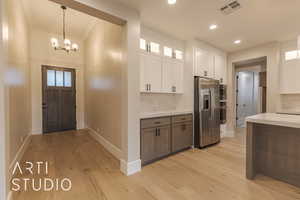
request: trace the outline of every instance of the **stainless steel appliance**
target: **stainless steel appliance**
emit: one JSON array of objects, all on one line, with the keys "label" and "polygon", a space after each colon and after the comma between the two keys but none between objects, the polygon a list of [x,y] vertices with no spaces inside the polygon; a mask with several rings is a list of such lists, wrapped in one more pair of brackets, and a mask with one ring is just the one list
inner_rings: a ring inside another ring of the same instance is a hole
[{"label": "stainless steel appliance", "polygon": [[226,115],[227,111],[227,86],[223,84],[220,84],[220,118],[221,124],[225,124],[227,121]]},{"label": "stainless steel appliance", "polygon": [[220,85],[218,80],[217,80],[195,76],[194,81],[194,139],[194,146],[197,148],[202,148],[214,144],[218,143],[220,140]]}]

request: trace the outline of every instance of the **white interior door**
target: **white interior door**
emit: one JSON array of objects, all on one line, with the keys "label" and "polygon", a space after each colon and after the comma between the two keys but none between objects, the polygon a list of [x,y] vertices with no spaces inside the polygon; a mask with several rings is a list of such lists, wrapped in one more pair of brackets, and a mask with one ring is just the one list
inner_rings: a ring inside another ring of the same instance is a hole
[{"label": "white interior door", "polygon": [[257,107],[258,101],[258,72],[244,71],[242,72],[238,72],[237,75],[238,76],[237,83],[237,127],[245,127],[245,118],[249,116],[254,115],[258,113]]}]

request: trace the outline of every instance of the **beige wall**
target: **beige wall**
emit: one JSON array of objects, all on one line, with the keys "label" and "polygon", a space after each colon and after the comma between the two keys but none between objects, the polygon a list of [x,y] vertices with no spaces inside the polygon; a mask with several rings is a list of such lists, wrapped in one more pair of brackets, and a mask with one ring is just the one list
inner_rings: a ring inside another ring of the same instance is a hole
[{"label": "beige wall", "polygon": [[6,131],[5,122],[5,93],[4,76],[4,72],[6,64],[5,45],[4,45],[7,41],[7,40],[4,36],[5,29],[7,29],[6,25],[6,21],[4,19],[6,12],[5,5],[6,1],[1,1],[0,4],[0,58],[0,199],[5,199],[7,194],[6,182],[7,174],[7,164],[8,162],[6,154],[8,152],[7,147],[8,142],[6,141],[8,137],[7,138],[8,135]]},{"label": "beige wall", "polygon": [[[139,49],[140,27],[140,15],[138,11],[125,6],[119,2],[114,0],[79,0],[77,1],[95,8],[126,20],[126,25],[124,25],[123,43],[124,51],[123,57],[122,84],[123,89],[122,93],[122,155],[121,170],[127,175],[132,168],[137,169],[141,167],[140,158],[140,132],[139,113],[140,107],[139,78]],[[60,2],[73,2],[73,0],[60,0]],[[132,167],[133,163],[135,167]]]},{"label": "beige wall", "polygon": [[123,27],[100,20],[96,25],[89,34],[89,35],[85,43],[85,63],[86,67],[85,72],[85,81],[86,89],[85,87],[86,115],[86,123],[88,127],[94,130],[103,137],[118,148],[121,149],[122,129],[122,92],[123,88],[122,83],[122,51]]},{"label": "beige wall", "polygon": [[[1,52],[3,57],[2,57],[1,62],[5,61],[1,67],[1,85],[5,87],[0,87],[1,97],[4,97],[4,104],[0,100],[1,106],[1,113],[6,113],[3,120],[3,114],[0,118],[1,122],[6,124],[0,124],[3,132],[5,127],[5,145],[6,179],[10,178],[9,167],[16,156],[19,149],[23,143],[24,139],[29,135],[31,127],[30,90],[30,73],[29,62],[28,47],[29,41],[28,28],[22,5],[19,0],[5,0],[1,2],[1,6],[6,5],[1,12],[1,19],[2,17],[1,25],[3,29],[3,37],[1,37],[4,47]],[[6,194],[8,191],[8,184],[6,184]],[[1,178],[4,177],[1,173]]]},{"label": "beige wall", "polygon": [[56,51],[52,48],[50,44],[50,40],[52,37],[61,38],[61,35],[58,35],[46,32],[45,31],[33,28],[30,32],[30,61],[31,73],[32,81],[31,79],[32,107],[32,134],[42,134],[42,79],[41,69],[42,65],[47,65],[59,67],[72,68],[76,69],[76,85],[77,119],[77,128],[80,129],[85,128],[84,121],[84,48],[84,44],[82,40],[70,37],[70,39],[79,45],[79,52],[70,52],[69,54],[63,51]]},{"label": "beige wall", "polygon": [[235,68],[232,63],[234,63],[251,59],[254,59],[266,56],[267,58],[267,64],[266,68],[267,72],[267,112],[275,112],[280,109],[281,105],[280,100],[281,100],[279,92],[279,78],[280,56],[280,47],[279,43],[272,43],[265,45],[245,50],[234,53],[229,54],[228,59],[228,111],[227,115],[228,121],[228,127],[231,131],[235,128],[236,120],[235,121],[236,115],[236,104],[235,91],[236,87],[235,78]]},{"label": "beige wall", "polygon": [[8,28],[8,66],[5,73],[5,81],[7,93],[7,97],[6,106],[8,110],[7,114],[9,137],[9,162],[11,163],[24,140],[29,134],[31,129],[31,116],[30,101],[31,97],[30,92],[30,78],[29,55],[29,37],[28,28],[22,5],[19,0],[7,0]]}]

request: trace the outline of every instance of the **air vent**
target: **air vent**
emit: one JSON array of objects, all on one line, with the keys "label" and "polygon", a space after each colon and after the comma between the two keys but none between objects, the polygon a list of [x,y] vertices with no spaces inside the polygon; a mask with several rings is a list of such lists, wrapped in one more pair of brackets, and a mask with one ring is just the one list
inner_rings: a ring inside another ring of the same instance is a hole
[{"label": "air vent", "polygon": [[220,10],[223,14],[228,15],[232,13],[241,8],[241,4],[238,1],[234,0],[236,1],[231,1],[231,2],[223,6],[222,6]]}]

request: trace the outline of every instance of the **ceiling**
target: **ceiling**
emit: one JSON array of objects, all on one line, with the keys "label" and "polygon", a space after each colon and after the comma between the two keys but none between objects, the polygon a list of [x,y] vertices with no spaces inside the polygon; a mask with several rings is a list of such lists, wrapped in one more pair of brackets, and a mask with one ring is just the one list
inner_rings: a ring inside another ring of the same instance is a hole
[{"label": "ceiling", "polygon": [[[295,39],[300,32],[300,24],[297,19],[300,19],[300,0],[238,0],[243,7],[230,15],[223,15],[219,10],[228,0],[177,0],[176,5],[168,5],[166,0],[117,0],[128,6],[140,11],[142,23],[147,26],[154,29],[183,40],[194,39],[194,38],[205,41],[228,52],[232,52],[275,41],[279,41]],[[22,0],[31,25],[48,31],[54,33],[61,33],[62,20],[61,22],[62,13],[60,6],[47,0]],[[88,30],[95,24],[98,19],[74,10],[67,9],[67,32],[71,37],[84,38]],[[218,29],[211,31],[208,26],[212,24],[218,24]],[[242,43],[238,45],[233,44],[233,40],[242,39]]]},{"label": "ceiling", "polygon": [[[62,10],[59,5],[55,3],[48,0],[22,0],[25,11],[25,13],[28,18],[29,23],[32,27],[37,28],[55,34],[62,34]],[[71,39],[75,37],[79,39],[81,38],[85,38],[88,32],[91,28],[99,19],[93,17],[83,13],[77,11],[72,9],[67,9],[66,14],[66,33],[67,37]]]},{"label": "ceiling", "polygon": [[[177,0],[176,5],[168,5],[166,0],[117,0],[127,5],[140,11],[142,23],[147,26],[184,40],[192,38],[196,38],[207,42],[228,52],[232,52],[270,42],[295,39],[300,32],[300,0],[239,0],[242,6],[241,9],[229,15],[224,15],[218,10],[229,0]],[[209,30],[209,25],[214,23],[218,24],[219,28],[213,31]],[[242,43],[238,45],[233,44],[233,41],[238,39],[242,40]]]}]

